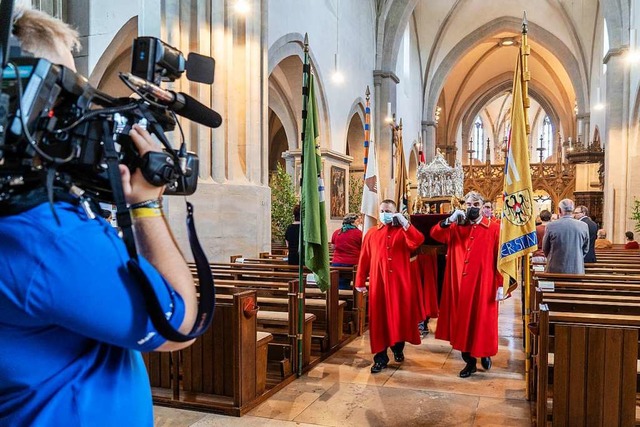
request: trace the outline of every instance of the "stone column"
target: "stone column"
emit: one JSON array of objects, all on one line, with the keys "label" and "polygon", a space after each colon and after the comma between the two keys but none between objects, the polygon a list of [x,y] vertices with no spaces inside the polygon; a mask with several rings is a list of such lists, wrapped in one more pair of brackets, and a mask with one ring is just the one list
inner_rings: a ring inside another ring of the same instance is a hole
[{"label": "stone column", "polygon": [[[195,97],[221,114],[223,121],[221,127],[211,130],[183,119],[186,140],[192,150],[197,151],[203,164],[197,192],[188,198],[194,204],[200,240],[210,261],[228,261],[231,254],[255,255],[270,248],[270,189],[263,184],[265,162],[266,101],[264,88],[266,84],[265,49],[263,27],[267,0],[250,0],[251,13],[244,15],[235,13],[231,4],[224,0],[193,0],[186,2],[163,0],[163,38],[186,53],[192,51],[213,56],[216,62],[215,80],[212,86],[191,83],[182,78],[176,88]],[[186,239],[184,220],[184,204],[180,198],[171,198],[167,203],[168,216],[177,239],[184,246]]]},{"label": "stone column", "polygon": [[628,128],[629,106],[629,69],[624,59],[625,49],[611,49],[603,59],[607,66],[606,81],[607,105],[605,120],[606,128],[603,134],[606,148],[605,161],[604,227],[613,243],[624,243],[624,232],[629,229],[629,211],[628,172],[631,158],[627,157],[629,153]]},{"label": "stone column", "polygon": [[422,121],[422,128],[424,135],[424,147],[425,159],[427,163],[431,161],[435,156],[436,139],[436,135],[437,123],[434,121]]},{"label": "stone column", "polygon": [[581,137],[581,140],[587,147],[591,141],[590,118],[590,113],[581,113],[576,116],[577,122],[577,132],[576,139],[578,135]]},{"label": "stone column", "polygon": [[396,90],[399,79],[392,71],[374,70],[373,74],[374,78],[374,86],[375,106],[374,117],[376,153],[378,160],[378,174],[380,178],[379,184],[381,197],[386,198],[393,196],[393,185],[392,166],[393,162],[392,139],[392,131],[390,125],[385,121],[387,114],[387,108],[389,101],[391,104],[391,112],[396,113]]}]

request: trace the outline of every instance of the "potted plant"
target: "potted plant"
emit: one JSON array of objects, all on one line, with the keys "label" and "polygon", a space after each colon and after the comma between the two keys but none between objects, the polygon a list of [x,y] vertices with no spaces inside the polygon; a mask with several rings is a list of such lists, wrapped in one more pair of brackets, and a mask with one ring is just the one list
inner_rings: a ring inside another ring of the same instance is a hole
[{"label": "potted plant", "polygon": [[271,220],[272,242],[284,243],[284,237],[287,227],[294,221],[293,212],[293,207],[298,203],[291,177],[282,166],[278,163],[276,171],[273,172],[270,178],[271,198]]},{"label": "potted plant", "polygon": [[634,204],[632,210],[630,219],[634,220],[636,223],[634,228],[636,232],[640,232],[640,201],[636,198],[634,198]]}]

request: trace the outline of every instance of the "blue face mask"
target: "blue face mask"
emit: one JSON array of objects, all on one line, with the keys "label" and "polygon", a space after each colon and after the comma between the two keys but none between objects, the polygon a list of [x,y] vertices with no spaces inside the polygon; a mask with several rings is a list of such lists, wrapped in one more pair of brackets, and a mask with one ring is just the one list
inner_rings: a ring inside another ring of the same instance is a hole
[{"label": "blue face mask", "polygon": [[394,213],[384,212],[380,212],[379,217],[380,221],[385,224],[389,224],[392,222],[393,214]]}]

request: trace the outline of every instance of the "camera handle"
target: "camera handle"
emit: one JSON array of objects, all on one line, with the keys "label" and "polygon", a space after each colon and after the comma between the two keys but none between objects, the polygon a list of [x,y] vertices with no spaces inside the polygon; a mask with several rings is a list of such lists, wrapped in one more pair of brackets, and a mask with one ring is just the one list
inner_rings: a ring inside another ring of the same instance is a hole
[{"label": "camera handle", "polygon": [[117,210],[116,216],[123,233],[123,239],[130,258],[127,263],[128,271],[141,286],[147,311],[154,326],[163,337],[174,342],[185,342],[202,335],[207,329],[211,323],[215,308],[215,291],[212,274],[206,257],[198,239],[193,218],[193,206],[187,202],[187,223],[190,246],[196,263],[200,289],[200,296],[198,307],[197,321],[190,333],[185,335],[175,329],[166,318],[164,311],[148,278],[140,266],[133,233],[131,216],[125,198],[119,171],[119,161],[111,131],[106,120],[103,124],[103,135],[105,159],[108,166],[108,174]]}]

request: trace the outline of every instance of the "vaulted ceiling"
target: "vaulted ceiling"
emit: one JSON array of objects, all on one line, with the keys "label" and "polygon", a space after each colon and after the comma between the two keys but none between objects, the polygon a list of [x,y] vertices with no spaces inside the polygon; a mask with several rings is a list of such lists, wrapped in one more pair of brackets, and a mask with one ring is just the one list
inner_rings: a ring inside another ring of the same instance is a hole
[{"label": "vaulted ceiling", "polygon": [[408,8],[414,6],[409,23],[417,41],[424,93],[424,120],[429,121],[438,106],[442,109],[440,125],[437,132],[438,143],[443,144],[464,137],[476,115],[491,105],[501,105],[502,111],[492,112],[493,116],[504,117],[509,115],[509,102],[493,102],[510,92],[518,50],[523,14],[527,12],[529,44],[531,48],[528,67],[531,73],[530,96],[552,119],[554,129],[566,136],[575,135],[575,113],[588,113],[593,63],[601,63],[603,17],[598,0],[516,0],[487,2],[480,0],[395,0]]}]

